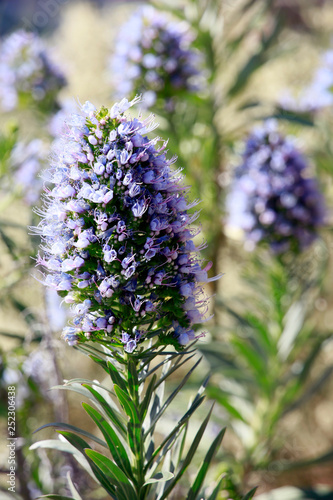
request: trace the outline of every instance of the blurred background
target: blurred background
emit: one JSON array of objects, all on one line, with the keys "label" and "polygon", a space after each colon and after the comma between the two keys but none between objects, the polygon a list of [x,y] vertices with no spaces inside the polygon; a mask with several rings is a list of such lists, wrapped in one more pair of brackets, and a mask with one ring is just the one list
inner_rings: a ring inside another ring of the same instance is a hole
[{"label": "blurred background", "polygon": [[[109,107],[117,100],[142,94],[144,100],[136,107],[144,116],[154,112],[159,127],[155,133],[168,141],[168,156],[177,155],[188,185],[192,186],[189,199],[201,199],[198,245],[207,240],[205,258],[213,263],[209,276],[223,272],[221,280],[207,283],[207,292],[212,298],[213,319],[197,329],[205,334],[197,344],[203,358],[200,372],[187,388],[189,398],[207,372],[212,373],[206,397],[216,401],[211,429],[212,440],[222,426],[228,429],[209,476],[213,488],[221,474],[225,477],[218,499],[237,499],[257,485],[256,497],[260,500],[333,498],[333,287],[332,283],[333,119],[333,4],[328,0],[159,0],[147,2],[100,0],[1,0],[0,5],[0,319],[0,425],[5,444],[7,433],[7,387],[16,385],[17,463],[18,492],[7,494],[8,453],[5,445],[0,452],[0,498],[31,500],[49,492],[67,495],[67,471],[89,500],[106,498],[70,454],[29,448],[37,440],[32,431],[48,421],[81,422],[91,431],[80,408],[81,396],[49,388],[77,376],[102,380],[104,373],[61,339],[61,330],[70,318],[70,310],[61,305],[55,290],[40,285],[41,273],[34,267],[40,241],[28,228],[37,224],[43,181],[39,175],[48,165],[52,142],[58,139],[66,117],[86,101]],[[186,403],[178,401],[168,419],[174,422]],[[45,428],[38,439],[52,437],[54,432]]]}]

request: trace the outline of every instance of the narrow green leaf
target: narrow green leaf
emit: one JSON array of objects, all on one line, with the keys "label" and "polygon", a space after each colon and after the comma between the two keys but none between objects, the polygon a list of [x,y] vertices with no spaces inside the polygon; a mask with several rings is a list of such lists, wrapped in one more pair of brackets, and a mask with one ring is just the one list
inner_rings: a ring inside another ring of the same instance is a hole
[{"label": "narrow green leaf", "polygon": [[[175,447],[175,451],[178,452],[177,463],[176,461],[177,468],[182,460],[185,447],[186,440],[189,426],[189,422],[187,419],[186,423],[183,428],[180,435],[177,439],[179,442],[178,450],[176,445]],[[181,439],[178,438],[181,436]]]},{"label": "narrow green leaf", "polygon": [[150,467],[152,463],[155,459],[161,452],[163,449],[163,456],[173,443],[177,437],[177,433],[181,428],[184,424],[185,426],[191,416],[204,400],[206,398],[203,396],[192,404],[188,411],[185,413],[178,423],[168,435],[156,449],[152,455],[148,460],[146,467],[146,471]]},{"label": "narrow green leaf", "polygon": [[323,336],[317,334],[317,332],[313,332],[312,335],[313,338],[316,338],[316,341],[308,355],[305,360],[303,364],[303,368],[301,372],[299,377],[301,382],[304,382],[307,378],[314,363],[321,352],[325,342],[327,342],[327,340],[331,340],[331,334]]},{"label": "narrow green leaf", "polygon": [[129,391],[132,396],[133,400],[137,400],[138,396],[139,383],[138,379],[138,375],[135,361],[131,358],[130,357],[128,364],[128,385]]},{"label": "narrow green leaf", "polygon": [[159,472],[145,482],[144,485],[146,485],[158,482],[165,482],[173,478],[174,476],[174,474],[170,472]]},{"label": "narrow green leaf", "polygon": [[297,400],[293,402],[284,410],[283,414],[288,413],[296,409],[308,401],[313,395],[318,394],[318,391],[323,384],[327,382],[330,378],[333,372],[333,365],[329,365],[321,374],[307,389]]},{"label": "narrow green leaf", "polygon": [[257,487],[255,487],[249,491],[246,495],[242,497],[242,500],[251,500],[253,497],[257,489]]},{"label": "narrow green leaf", "polygon": [[171,482],[167,488],[162,495],[161,500],[166,499],[180,479],[191,462],[201,440],[205,430],[207,426],[212,412],[213,405],[207,416],[200,427],[195,437],[185,458],[183,462],[179,471],[176,476]]},{"label": "narrow green leaf", "polygon": [[114,384],[114,390],[118,398],[120,404],[129,418],[129,421],[127,425],[128,433],[128,438],[131,449],[134,454],[140,453],[140,446],[142,435],[142,424],[139,418],[138,410],[131,399],[129,398],[128,393],[125,393],[121,388]]},{"label": "narrow green leaf", "polygon": [[113,383],[114,384],[118,386],[126,393],[128,392],[127,390],[127,386],[126,382],[112,362],[108,361],[107,364],[109,373]]},{"label": "narrow green leaf", "polygon": [[92,360],[103,368],[106,373],[109,373],[108,370],[107,362],[104,360],[97,357],[93,355],[89,355],[89,356]]},{"label": "narrow green leaf", "polygon": [[145,380],[158,370],[161,367],[170,361],[170,357],[165,357],[162,362],[158,363],[150,370],[149,369],[150,364],[153,359],[158,356],[158,353],[154,353],[154,355],[152,355],[152,359],[149,358],[148,361],[144,362],[140,370],[145,373],[142,376],[142,380]]},{"label": "narrow green leaf", "polygon": [[[174,474],[175,470],[172,462],[171,451],[169,450],[164,456],[164,458],[162,467],[162,471],[165,475],[169,473]],[[160,482],[155,485],[157,497],[157,500],[161,500],[161,498],[170,481],[170,480],[166,482]]]},{"label": "narrow green leaf", "polygon": [[51,390],[65,390],[75,392],[84,396],[93,401],[95,401],[91,394],[86,388],[82,387],[82,384],[70,384],[66,383],[63,385],[58,385],[51,387]]},{"label": "narrow green leaf", "polygon": [[[94,474],[101,485],[111,496],[114,500],[118,499],[114,496],[116,492],[114,486],[110,483],[108,479],[105,475],[100,469],[100,468],[96,466],[94,462],[88,456],[88,461]],[[89,447],[88,443],[78,436],[70,432],[64,431],[56,431],[60,434],[71,444],[85,457],[87,456],[86,451],[91,448]]]},{"label": "narrow green leaf", "polygon": [[100,360],[104,360],[107,355],[107,353],[99,350],[94,347],[93,346],[86,343],[84,344],[79,344],[76,346],[74,348],[89,357],[91,356],[95,356],[96,357]]},{"label": "narrow green leaf", "polygon": [[102,471],[105,476],[109,478],[116,487],[118,496],[122,492],[124,496],[127,500],[136,500],[137,496],[135,491],[132,485],[125,474],[109,458],[91,449],[85,450],[87,455],[96,465]]},{"label": "narrow green leaf", "polygon": [[242,422],[246,423],[246,421],[239,411],[232,405],[228,397],[228,394],[223,393],[223,392],[220,388],[211,385],[207,390],[208,397],[214,400],[220,405],[224,407],[229,414],[233,419],[241,420]]},{"label": "narrow green leaf", "polygon": [[219,432],[219,433],[213,442],[208,451],[203,462],[194,482],[190,489],[188,493],[187,500],[197,500],[202,485],[206,475],[211,462],[217,450],[221,443],[225,433],[226,427]]},{"label": "narrow green leaf", "polygon": [[73,379],[67,380],[65,383],[65,385],[77,384],[83,385],[81,384],[86,384],[91,386],[95,386],[107,392],[113,396],[115,396],[115,394],[110,389],[94,380],[81,378],[75,378]]},{"label": "narrow green leaf", "polygon": [[57,423],[49,423],[44,425],[40,427],[32,433],[35,433],[45,428],[51,427],[55,428],[74,432],[84,436],[87,438],[92,440],[98,444],[102,446],[107,448],[107,447],[106,443],[89,432],[72,425],[64,423],[59,423],[55,422]]},{"label": "narrow green leaf", "polygon": [[162,383],[172,374],[182,366],[195,356],[195,353],[184,359],[181,363],[180,360],[182,358],[178,358],[176,363],[162,376],[160,378],[156,384],[155,389]]},{"label": "narrow green leaf", "polygon": [[133,423],[141,424],[140,423],[139,415],[137,409],[132,400],[128,397],[128,393],[127,393],[121,389],[118,385],[114,384],[114,389],[117,397],[121,405],[128,416]]},{"label": "narrow green leaf", "polygon": [[200,399],[202,395],[206,388],[211,376],[212,375],[208,374],[201,384],[193,401],[194,404],[198,399]]},{"label": "narrow green leaf", "polygon": [[258,317],[251,313],[245,313],[244,317],[245,317],[248,323],[253,329],[255,338],[259,341],[262,348],[267,352],[273,355],[276,355],[276,349],[275,342],[269,332],[267,325],[262,322]]},{"label": "narrow green leaf", "polygon": [[99,413],[92,407],[86,403],[82,403],[82,405],[85,410],[95,423],[101,431],[106,441],[110,451],[116,463],[123,472],[129,476],[133,478],[131,466],[129,461],[127,452],[115,431],[112,428]]},{"label": "narrow green leaf", "polygon": [[33,443],[29,448],[29,450],[32,450],[40,448],[45,448],[54,449],[60,451],[72,453],[77,453],[77,450],[74,448],[67,442],[60,441],[59,439],[49,439],[47,440],[43,440]]},{"label": "narrow green leaf", "polygon": [[[267,61],[268,55],[268,50],[275,42],[280,32],[282,27],[280,22],[276,22],[276,23],[271,32],[267,37],[262,36],[261,45],[257,52],[250,57],[246,63],[241,69],[238,74],[234,83],[226,94],[230,97],[234,97],[245,88],[253,74]],[[270,57],[272,60],[272,55]]]},{"label": "narrow green leaf", "polygon": [[126,428],[123,422],[123,419],[121,414],[112,408],[110,406],[100,393],[91,387],[86,384],[82,384],[95,398],[98,403],[99,403],[106,414],[115,425],[122,435],[126,437]]},{"label": "narrow green leaf", "polygon": [[26,338],[24,336],[10,332],[2,331],[0,331],[0,335],[11,338],[19,340],[23,341],[22,342],[26,340]]},{"label": "narrow green leaf", "polygon": [[150,381],[145,393],[145,395],[140,405],[140,420],[143,421],[146,415],[151,399],[154,390],[154,386],[157,378],[156,374],[154,374]]},{"label": "narrow green leaf", "polygon": [[145,432],[145,436],[147,436],[155,426],[157,422],[163,414],[167,408],[179,392],[186,383],[189,378],[195,369],[201,361],[201,357],[192,367],[184,377],[180,383],[177,387],[172,393],[163,405],[158,413],[151,423],[150,428],[146,431]]},{"label": "narrow green leaf", "polygon": [[247,365],[250,371],[254,373],[256,380],[266,392],[270,392],[271,388],[270,381],[267,377],[267,358],[261,356],[249,343],[235,337],[230,341],[237,351],[238,356],[241,356],[244,361]]},{"label": "narrow green leaf", "polygon": [[96,481],[96,478],[93,473],[88,461],[86,457],[82,454],[71,444],[67,441],[63,441],[56,439],[51,439],[49,440],[43,440],[35,443],[28,448],[32,450],[40,448],[52,449],[72,454],[86,472]]},{"label": "narrow green leaf", "polygon": [[287,122],[296,123],[296,124],[308,127],[314,127],[313,113],[312,115],[311,112],[292,112],[278,107],[275,113],[267,115],[262,119],[265,120],[273,118],[277,120],[284,120]]},{"label": "narrow green leaf", "polygon": [[225,477],[222,477],[207,500],[216,500],[217,498],[217,496],[221,488],[224,478]]},{"label": "narrow green leaf", "polygon": [[15,261],[16,259],[17,261],[18,257],[16,253],[16,246],[14,240],[7,235],[1,228],[0,231],[0,237],[2,238],[3,242],[7,248],[11,256]]},{"label": "narrow green leaf", "polygon": [[[153,392],[153,398],[149,407],[149,412],[147,412],[146,418],[143,425],[143,433],[146,428],[151,429],[149,436],[149,443],[146,444],[146,460],[149,461],[154,451],[155,447],[153,427],[151,425],[161,408],[164,395],[165,383],[163,383]],[[171,363],[168,359],[162,369],[162,374],[167,371]],[[143,439],[146,440],[146,437]]]}]

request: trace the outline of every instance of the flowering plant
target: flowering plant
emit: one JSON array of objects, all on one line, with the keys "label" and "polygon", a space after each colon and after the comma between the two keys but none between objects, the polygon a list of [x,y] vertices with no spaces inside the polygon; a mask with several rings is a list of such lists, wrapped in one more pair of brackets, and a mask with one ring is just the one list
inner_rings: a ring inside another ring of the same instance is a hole
[{"label": "flowering plant", "polygon": [[156,150],[157,139],[148,139],[145,133],[154,127],[150,118],[142,121],[125,117],[124,112],[138,100],[129,102],[125,99],[108,110],[102,107],[98,112],[89,102],[82,107],[82,115],[75,115],[69,120],[63,136],[56,144],[49,174],[54,187],[46,190],[43,218],[36,231],[42,235],[44,255],[38,257],[38,262],[49,271],[43,283],[57,290],[67,303],[73,304],[73,324],[64,329],[63,337],[72,345],[88,340],[122,342],[127,352],[132,352],[140,341],[157,335],[159,344],[173,344],[178,348],[196,337],[191,325],[203,322],[208,306],[200,283],[209,281],[207,274],[210,264],[203,268],[197,253],[204,245],[195,246],[193,238],[199,231],[189,229],[188,225],[196,220],[198,213],[190,215],[187,211],[199,202],[189,203],[186,198],[187,188],[182,185],[180,171],[170,169],[175,159],[167,160],[164,153],[166,143]]},{"label": "flowering plant", "polygon": [[307,168],[306,159],[294,145],[291,139],[282,136],[278,131],[274,121],[267,121],[263,128],[259,128],[252,133],[247,140],[243,157],[243,162],[236,171],[230,194],[227,200],[227,209],[229,213],[229,225],[243,230],[246,236],[246,247],[251,251],[258,242],[267,242],[275,253],[285,252],[289,249],[297,252],[307,247],[317,236],[317,231],[324,222],[324,207],[322,198],[317,186],[315,179],[306,175]]},{"label": "flowering plant", "polygon": [[150,108],[158,98],[164,98],[166,107],[172,107],[174,98],[180,91],[195,92],[200,86],[200,56],[192,46],[194,37],[186,23],[173,22],[165,15],[150,6],[146,6],[137,10],[121,29],[118,36],[114,56],[110,63],[112,78],[118,98],[138,92],[142,92],[144,106]]},{"label": "flowering plant", "polygon": [[0,97],[1,107],[6,111],[10,111],[16,108],[23,99],[27,100],[35,104],[41,109],[55,109],[57,96],[60,89],[66,84],[66,80],[62,72],[51,60],[40,38],[36,34],[27,32],[22,29],[8,36],[3,42],[0,49]]},{"label": "flowering plant", "polygon": [[[63,335],[68,344],[85,352],[108,373],[112,383],[112,390],[98,382],[77,378],[66,382],[62,388],[73,390],[89,398],[91,404],[83,403],[84,409],[101,431],[103,440],[75,426],[61,423],[47,424],[56,427],[66,442],[62,449],[80,456],[80,463],[92,471],[97,481],[113,499],[165,499],[179,489],[178,483],[191,462],[208,424],[211,412],[202,421],[190,447],[184,447],[189,420],[204,400],[202,393],[208,381],[207,377],[185,413],[159,444],[154,437],[155,429],[165,411],[179,393],[200,361],[193,365],[167,399],[163,400],[164,384],[168,377],[193,358],[192,343],[185,345],[197,338],[192,326],[203,321],[209,305],[200,284],[217,278],[207,278],[209,265],[203,268],[197,253],[205,244],[195,245],[192,238],[199,232],[188,227],[199,214],[189,215],[188,210],[196,204],[188,202],[179,169],[171,169],[175,159],[167,160],[165,154],[166,143],[156,149],[158,139],[149,139],[145,134],[154,127],[151,118],[143,120],[127,117],[124,113],[140,99],[129,102],[125,98],[109,110],[103,107],[98,111],[90,102],[83,105],[81,113],[70,118],[54,150],[51,167],[47,175],[54,188],[47,187],[41,221],[36,230],[42,237],[44,255],[38,257],[38,264],[44,266],[49,273],[43,280],[46,285],[56,290],[73,309],[72,325],[64,328]],[[224,429],[215,437],[186,497],[193,500],[203,493],[203,482],[210,463],[223,438]],[[107,456],[91,448],[82,436],[107,449]],[[36,443],[33,447],[59,447],[59,440]],[[220,479],[208,498],[214,499],[222,483]],[[88,341],[102,344],[103,352]],[[172,344],[175,351],[166,351],[166,346]],[[72,483],[71,492],[80,497]],[[141,342],[150,338],[148,345]]]}]

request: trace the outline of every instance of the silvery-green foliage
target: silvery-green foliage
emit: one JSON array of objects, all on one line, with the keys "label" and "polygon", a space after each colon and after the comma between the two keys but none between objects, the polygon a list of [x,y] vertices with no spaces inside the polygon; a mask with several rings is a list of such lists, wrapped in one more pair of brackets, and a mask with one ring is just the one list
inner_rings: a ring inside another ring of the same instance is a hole
[{"label": "silvery-green foliage", "polygon": [[[192,461],[202,440],[210,418],[211,409],[202,421],[191,443],[185,438],[190,419],[206,398],[203,393],[208,381],[207,377],[190,403],[187,411],[167,433],[163,429],[163,423],[172,402],[178,397],[200,360],[190,362],[194,355],[192,345],[186,348],[182,353],[168,352],[165,347],[158,349],[141,349],[135,354],[128,354],[113,348],[106,348],[104,352],[93,346],[86,344],[79,347],[103,368],[111,380],[111,386],[102,385],[98,382],[77,378],[69,381],[55,389],[75,391],[90,401],[81,403],[84,409],[102,433],[102,439],[76,426],[63,423],[46,424],[43,428],[51,426],[58,430],[62,440],[48,440],[33,444],[33,448],[53,448],[71,453],[105,490],[113,500],[165,500],[181,494],[189,500],[202,498],[205,477],[224,435],[224,429],[217,433],[191,485],[186,487],[178,485]],[[177,384],[170,394],[164,396],[165,381],[183,367],[187,367],[187,371],[181,382]],[[206,499],[213,500],[224,482],[218,481],[214,490]],[[156,439],[157,434],[161,434],[162,438]],[[44,498],[54,498],[51,494]]]}]

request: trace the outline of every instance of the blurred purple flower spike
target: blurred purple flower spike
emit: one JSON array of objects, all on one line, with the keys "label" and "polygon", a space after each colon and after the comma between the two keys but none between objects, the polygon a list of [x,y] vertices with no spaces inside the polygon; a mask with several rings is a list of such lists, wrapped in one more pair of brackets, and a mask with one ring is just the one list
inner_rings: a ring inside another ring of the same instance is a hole
[{"label": "blurred purple flower spike", "polygon": [[237,228],[243,231],[246,239],[245,246],[248,250],[253,250],[258,243],[265,242],[269,244],[274,253],[280,254],[290,250],[301,251],[311,244],[318,236],[318,230],[324,223],[325,208],[323,198],[319,190],[315,179],[308,177],[306,159],[294,145],[291,139],[283,136],[279,133],[275,122],[271,120],[266,122],[264,126],[251,133],[247,140],[243,157],[243,163],[236,169],[230,192],[226,201],[228,216],[227,224],[229,228]]},{"label": "blurred purple flower spike", "polygon": [[18,107],[22,96],[46,110],[53,111],[56,107],[57,95],[60,89],[66,85],[66,80],[62,72],[52,61],[48,55],[43,43],[37,34],[19,30],[9,35],[2,43],[0,49],[0,105],[4,111],[10,111]]},{"label": "blurred purple flower spike", "polygon": [[151,108],[160,96],[166,99],[167,106],[172,106],[173,98],[179,91],[195,92],[203,86],[203,74],[200,68],[202,59],[192,46],[194,36],[186,23],[173,21],[150,6],[145,6],[138,9],[121,28],[117,38],[114,55],[110,63],[110,72],[115,93],[118,98],[137,93],[142,93],[144,108]]}]

